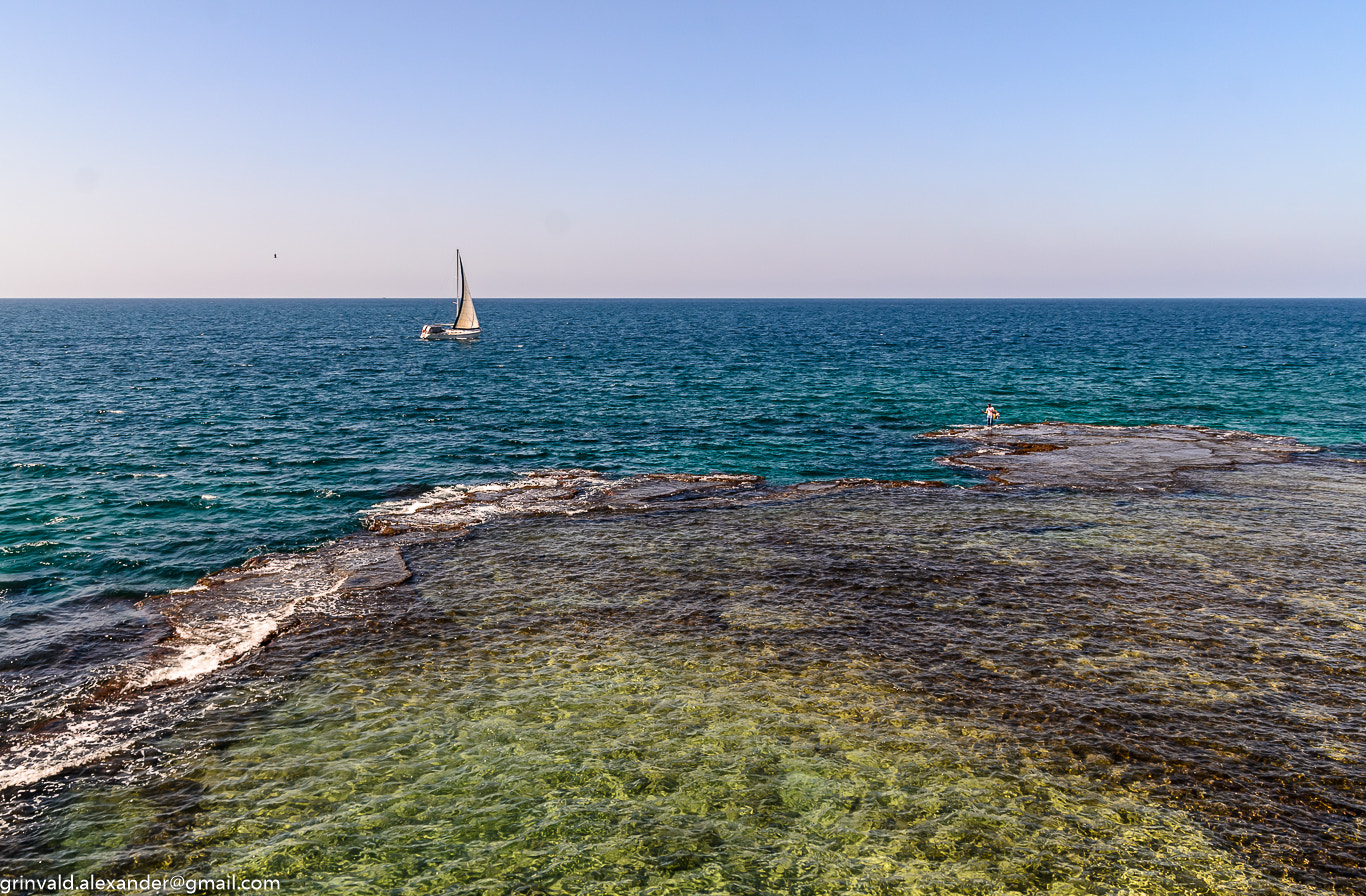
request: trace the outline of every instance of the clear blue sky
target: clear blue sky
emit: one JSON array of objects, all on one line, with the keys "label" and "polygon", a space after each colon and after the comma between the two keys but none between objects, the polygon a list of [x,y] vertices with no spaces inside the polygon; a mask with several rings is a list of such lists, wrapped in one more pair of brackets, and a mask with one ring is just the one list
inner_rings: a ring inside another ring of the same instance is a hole
[{"label": "clear blue sky", "polygon": [[922,2],[371,2],[88,2],[0,0],[0,296],[439,296],[452,292],[454,249],[462,248],[475,296],[1358,296],[1366,294],[1366,2],[957,1]]}]

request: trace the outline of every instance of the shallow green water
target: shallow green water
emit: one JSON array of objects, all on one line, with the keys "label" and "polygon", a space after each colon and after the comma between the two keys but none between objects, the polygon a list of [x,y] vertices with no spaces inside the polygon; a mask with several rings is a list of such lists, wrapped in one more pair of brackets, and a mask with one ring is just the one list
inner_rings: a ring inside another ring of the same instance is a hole
[{"label": "shallow green water", "polygon": [[[1092,773],[1057,771],[1050,758],[990,729],[950,725],[921,703],[866,680],[849,660],[775,673],[772,654],[671,640],[601,639],[588,630],[569,641],[559,629],[548,637],[479,638],[482,644],[416,657],[395,649],[321,664],[287,702],[242,732],[238,741],[189,773],[206,796],[176,850],[210,876],[266,877],[361,892],[511,892],[615,893],[1076,892],[1248,892],[1257,878],[1180,813],[1115,780],[1100,756]],[[66,847],[84,856],[112,818],[152,815],[101,796],[74,808]]]},{"label": "shallow green water", "polygon": [[[0,302],[0,439],[7,451],[0,505],[0,873],[276,873],[299,890],[341,892],[669,892],[1251,892],[1295,886],[1353,893],[1366,878],[1366,672],[1362,476],[1366,302],[482,302],[483,339],[470,345],[420,343],[416,328],[446,302]],[[815,478],[982,480],[936,462],[947,447],[922,433],[978,420],[989,399],[1007,420],[1195,424],[1292,436],[1337,453],[1284,466],[1188,475],[1165,495],[1122,494],[1091,486],[1060,492],[865,487],[795,500]],[[575,467],[695,485],[705,471],[766,476],[774,488],[740,477],[684,512],[620,510],[611,501],[538,509],[522,472]],[[521,488],[528,503],[457,539],[417,523],[389,542],[358,530],[376,509],[460,491],[474,516]],[[498,483],[483,497],[445,487]]]},{"label": "shallow green water", "polygon": [[79,776],[55,802],[39,838],[52,871],[139,875],[163,871],[278,878],[300,893],[1266,893],[1334,891],[1334,863],[1357,861],[1364,841],[1351,812],[1364,769],[1356,736],[1366,672],[1361,655],[1361,533],[1317,539],[1325,524],[1348,530],[1360,483],[1302,464],[1211,476],[1228,488],[1177,495],[996,494],[881,488],[733,509],[505,521],[406,550],[415,579],[394,589],[320,602],[218,687],[145,757]]}]

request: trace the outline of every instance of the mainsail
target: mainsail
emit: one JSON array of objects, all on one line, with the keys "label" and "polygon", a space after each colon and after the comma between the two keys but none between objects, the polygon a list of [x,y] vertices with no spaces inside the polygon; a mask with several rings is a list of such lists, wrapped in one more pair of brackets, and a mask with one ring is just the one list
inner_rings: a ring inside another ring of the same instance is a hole
[{"label": "mainsail", "polygon": [[460,290],[460,295],[458,305],[458,313],[454,325],[457,329],[478,329],[479,325],[477,317],[463,269],[463,263],[457,250],[458,279]]}]

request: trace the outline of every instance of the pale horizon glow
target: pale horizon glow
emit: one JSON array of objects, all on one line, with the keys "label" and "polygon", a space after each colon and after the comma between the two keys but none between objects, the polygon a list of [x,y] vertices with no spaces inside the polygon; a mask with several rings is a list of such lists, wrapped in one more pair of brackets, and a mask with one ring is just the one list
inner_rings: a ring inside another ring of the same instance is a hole
[{"label": "pale horizon glow", "polygon": [[113,297],[436,297],[453,293],[455,249],[461,249],[475,298],[510,297],[1358,297],[1366,295],[1366,67],[1361,61],[1366,5],[1352,2],[1077,2],[631,3],[63,2],[5,5],[0,49],[0,298]]}]

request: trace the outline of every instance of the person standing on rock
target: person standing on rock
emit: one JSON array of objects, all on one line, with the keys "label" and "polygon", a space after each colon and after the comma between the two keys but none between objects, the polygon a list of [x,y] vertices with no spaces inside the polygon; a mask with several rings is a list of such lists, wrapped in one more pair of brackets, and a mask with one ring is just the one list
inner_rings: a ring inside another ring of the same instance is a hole
[{"label": "person standing on rock", "polygon": [[999,414],[992,404],[989,403],[985,410],[986,427],[990,428],[995,424],[999,418]]}]

